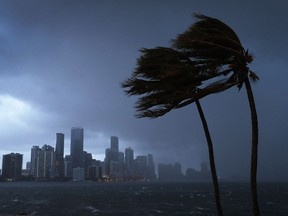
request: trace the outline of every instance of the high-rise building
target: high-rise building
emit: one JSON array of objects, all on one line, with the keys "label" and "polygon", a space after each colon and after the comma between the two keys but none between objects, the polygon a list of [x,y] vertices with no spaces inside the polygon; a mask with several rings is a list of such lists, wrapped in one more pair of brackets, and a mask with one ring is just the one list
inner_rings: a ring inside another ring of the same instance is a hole
[{"label": "high-rise building", "polygon": [[30,170],[31,168],[31,162],[29,161],[30,162],[26,162],[26,170]]},{"label": "high-rise building", "polygon": [[92,154],[85,151],[83,151],[83,155],[82,159],[83,157],[83,161],[82,164],[83,162],[83,167],[85,170],[85,177],[87,177],[88,172],[88,168],[92,163],[93,161]]},{"label": "high-rise building", "polygon": [[114,136],[111,136],[111,149],[116,150],[114,151],[119,151],[118,137]]},{"label": "high-rise building", "polygon": [[73,176],[73,170],[72,166],[71,157],[70,155],[66,155],[64,161],[64,176],[70,178],[74,177]]},{"label": "high-rise building", "polygon": [[154,167],[153,156],[152,154],[148,154],[148,167]]},{"label": "high-rise building", "polygon": [[181,178],[183,174],[182,173],[182,165],[178,162],[176,162],[173,167],[173,173],[175,177],[180,178]]},{"label": "high-rise building", "polygon": [[148,159],[146,155],[140,155],[142,156],[137,156],[135,160],[136,171],[136,175],[137,177],[146,178],[147,174],[147,171]]},{"label": "high-rise building", "polygon": [[84,168],[76,167],[78,168],[73,168],[73,181],[84,181],[85,179],[85,170]]},{"label": "high-rise building", "polygon": [[42,166],[43,164],[43,169],[42,174],[43,172],[43,177],[46,178],[53,177],[54,173],[54,159],[55,155],[54,148],[52,146],[48,145],[44,145],[41,149],[40,162]]},{"label": "high-rise building", "polygon": [[116,149],[108,148],[107,148],[105,152],[105,174],[109,176],[112,175],[111,166],[111,164],[114,164],[114,168],[115,166],[114,162],[115,163],[117,163],[119,159],[119,153]]},{"label": "high-rise building", "polygon": [[134,152],[132,148],[130,147],[128,148],[126,148],[125,151],[125,163],[128,169],[131,169],[133,167],[134,157]]},{"label": "high-rise building", "polygon": [[122,152],[118,152],[118,162],[122,164],[124,164],[124,153]]},{"label": "high-rise building", "polygon": [[37,173],[39,169],[38,170],[39,166],[39,157],[41,149],[40,150],[39,146],[34,146],[31,148],[31,152],[30,167],[30,175],[32,175],[34,177],[38,176],[38,173]]},{"label": "high-rise building", "polygon": [[148,167],[147,174],[147,178],[151,180],[155,180],[156,179],[155,168],[154,162],[153,160],[153,156],[152,154],[148,154]]},{"label": "high-rise building", "polygon": [[83,161],[83,150],[84,132],[84,128],[74,127],[71,129],[71,142],[70,153],[72,165],[72,168],[82,167],[84,166]]},{"label": "high-rise building", "polygon": [[12,179],[21,177],[23,155],[18,153],[13,153],[9,154],[3,155],[2,169],[2,177],[8,179]]},{"label": "high-rise building", "polygon": [[55,177],[64,177],[64,134],[62,133],[56,133],[56,141],[55,158]]},{"label": "high-rise building", "polygon": [[96,164],[89,166],[88,169],[88,174],[87,176],[89,180],[93,180],[94,181],[98,180],[102,178],[102,170],[100,164],[98,165],[94,165]]},{"label": "high-rise building", "polygon": [[34,176],[36,178],[46,178],[53,177],[54,175],[54,155],[55,157],[54,149],[52,146],[48,145],[44,145],[41,149],[37,146],[33,146],[31,150],[31,165],[30,174]]},{"label": "high-rise building", "polygon": [[105,152],[105,168],[103,171],[104,175],[110,176],[110,177],[114,176],[113,177],[119,176],[122,171],[124,164],[124,155],[121,151],[120,153],[119,150],[118,137],[114,136],[111,136],[110,139],[110,148],[107,148]]},{"label": "high-rise building", "polygon": [[113,161],[117,162],[119,158],[119,155],[117,151],[115,151],[115,149],[108,148],[107,150],[106,148],[105,154],[105,158],[106,158],[108,162]]}]

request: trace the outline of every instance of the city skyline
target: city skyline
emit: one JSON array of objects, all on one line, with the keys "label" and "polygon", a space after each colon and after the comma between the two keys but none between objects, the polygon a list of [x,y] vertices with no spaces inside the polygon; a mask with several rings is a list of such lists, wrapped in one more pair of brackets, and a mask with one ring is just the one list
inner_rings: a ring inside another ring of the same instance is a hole
[{"label": "city skyline", "polygon": [[[64,140],[65,134],[57,132],[55,146],[45,144],[42,146],[32,146],[31,149],[30,160],[23,163],[23,154],[12,152],[2,156],[2,162],[8,161],[6,158],[10,159],[12,157],[21,157],[21,164],[19,158],[17,163],[18,165],[22,164],[21,170],[25,170],[29,172],[29,174],[36,178],[48,178],[52,177],[61,178],[68,177],[66,163],[68,156],[71,163],[70,169],[86,167],[82,161],[84,154],[91,154],[84,151],[85,142],[84,135],[84,128],[80,127],[72,127],[70,135],[70,155],[64,154],[64,148],[65,144]],[[107,170],[102,170],[103,177],[108,176],[112,177],[115,175],[111,173],[110,163],[118,161],[127,165],[127,176],[131,175],[131,171],[135,168],[135,162],[139,164],[137,169],[142,172],[145,169],[146,165],[148,169],[146,174],[142,173],[132,174],[138,176],[144,175],[152,179],[156,179],[156,173],[161,172],[159,180],[176,180],[180,181],[190,169],[194,174],[199,175],[197,169],[189,167],[186,171],[181,169],[182,165],[177,161],[172,164],[159,163],[155,165],[152,154],[144,155],[134,154],[134,150],[130,147],[125,147],[123,153],[119,149],[119,138],[116,136],[110,136],[110,148],[108,144],[107,146],[104,159],[98,161],[105,164]],[[76,156],[76,161],[71,155],[75,154],[75,147],[80,155]],[[174,170],[173,166],[177,166],[177,172],[173,174]],[[200,172],[203,172],[203,163],[202,161]],[[6,165],[3,163],[1,167],[5,169]],[[159,169],[163,167],[167,167],[162,171]],[[206,176],[206,181],[212,180]],[[96,158],[91,157],[91,159],[97,161]],[[208,168],[206,168],[204,172],[208,172]],[[7,175],[5,170],[3,177]],[[121,177],[122,173],[121,172],[119,177]],[[78,147],[74,145],[80,145]],[[14,177],[20,177],[20,175]],[[89,166],[93,164],[88,164]]]},{"label": "city skyline", "polygon": [[[44,144],[34,145],[40,149],[44,146],[50,146],[54,148],[55,150],[55,157],[57,157],[57,153],[56,151],[58,150],[60,155],[62,155],[62,149],[63,151],[64,158],[65,156],[69,156],[72,152],[71,148],[72,146],[73,140],[71,143],[72,137],[71,139],[73,132],[71,131],[76,131],[80,129],[80,131],[76,132],[76,137],[79,138],[80,136],[80,149],[77,149],[76,152],[79,152],[79,150],[85,150],[85,137],[84,128],[79,126],[74,126],[70,128],[70,136],[65,136],[65,134],[61,132],[56,132],[56,140],[51,143],[43,142],[47,144]],[[26,154],[21,151],[14,151],[16,152],[7,151],[6,154],[17,153],[19,153],[23,155],[23,160],[22,169],[26,169],[26,163],[31,161],[31,149],[28,150],[23,152],[26,152]],[[113,144],[114,148],[119,150],[119,138],[116,136],[110,136],[106,142],[111,144],[111,149]],[[91,153],[94,159],[104,161],[105,157],[105,147],[102,153],[101,152],[96,153],[92,151]],[[130,149],[134,146],[132,143],[128,145],[121,146],[122,152],[126,152],[126,149]],[[156,168],[158,164],[170,164],[170,162],[164,161],[157,161],[157,155],[154,155],[154,160],[156,159],[157,163],[156,161]],[[196,169],[197,170],[201,170],[200,163],[198,165],[194,166],[187,166],[189,167],[184,166],[183,171],[184,172],[186,168],[187,169],[192,167]],[[136,156],[145,154],[149,155],[151,153],[147,152],[142,154],[143,153],[136,154]],[[180,157],[179,160],[177,160],[171,161],[172,164],[181,161]],[[2,159],[0,162],[0,167],[2,167]],[[57,149],[57,144],[59,144],[58,148]],[[74,134],[73,137],[75,136]],[[38,143],[40,142],[35,142]],[[134,152],[133,155],[134,157]]]},{"label": "city skyline", "polygon": [[[50,164],[49,160],[55,160],[55,171],[53,170],[55,177],[63,177],[64,169],[64,161],[66,157],[70,157],[71,163],[71,168],[84,167],[83,154],[88,154],[84,149],[84,128],[80,127],[72,127],[70,135],[70,154],[64,154],[65,141],[65,134],[57,132],[56,137],[55,148],[54,145],[50,145],[44,144],[42,147],[38,145],[31,147],[30,160],[23,162],[23,154],[18,153],[20,152],[14,153],[12,152],[3,156],[2,162],[6,161],[5,160],[5,156],[16,155],[21,155],[21,161],[23,169],[27,168],[27,164],[28,162],[32,175],[35,176],[46,177],[47,173],[38,173],[39,161]],[[116,136],[110,136],[110,148],[106,148],[105,157],[102,159],[103,163],[106,159],[110,162],[111,161],[118,161],[120,155],[118,154],[123,154],[123,163],[127,161],[129,169],[134,159],[134,152],[131,147],[126,147],[124,151],[122,152],[119,151],[119,138]],[[148,166],[153,162],[153,158],[151,154],[148,154],[148,158],[147,162]],[[132,151],[132,154],[128,152],[128,160],[126,157],[127,150]],[[42,155],[40,154],[44,154],[42,159],[38,158]],[[51,152],[48,158],[47,152]],[[44,164],[44,167],[49,166]],[[124,158],[124,153],[125,152],[125,161]],[[102,160],[98,158],[99,162]]]},{"label": "city skyline", "polygon": [[[38,146],[41,150],[41,146],[52,146],[55,150],[55,157],[57,157],[57,151],[59,151],[58,155],[63,155],[64,157],[71,154],[74,151],[70,148],[74,145],[75,140],[71,141],[74,138],[76,138],[76,144],[80,144],[80,145],[76,151],[74,152],[84,151],[85,149],[85,143],[84,128],[78,126],[78,127],[72,126],[70,132],[70,137],[65,136],[65,134],[60,132],[56,132],[56,138],[54,143],[45,144],[33,145],[29,150],[23,151],[19,151],[11,152],[13,151],[8,151],[4,154],[18,153],[23,155],[23,161],[22,168],[25,169],[26,165],[26,163],[30,161],[31,159],[31,150],[34,146]],[[108,140],[107,141],[107,147],[109,144],[111,148],[118,149],[117,151],[119,152],[119,138],[116,136],[110,136]],[[105,158],[105,148],[102,153],[98,153],[92,152],[91,153],[95,159],[103,161]],[[132,149],[133,143],[132,145],[126,146],[121,146],[121,150],[122,148],[124,153],[126,149]],[[0,162],[0,167],[2,167],[2,159]],[[76,129],[76,135],[71,131],[75,131]],[[28,154],[24,154],[23,152],[28,152]],[[78,137],[79,138],[80,136],[80,140],[77,140]],[[141,153],[140,153],[136,155],[141,155]],[[98,157],[96,157],[100,155],[102,156]],[[80,132],[78,130],[79,130],[80,128]],[[149,154],[148,152],[147,155]]]},{"label": "city skyline", "polygon": [[[39,146],[33,146],[31,149],[31,161],[26,163],[26,169],[21,169],[23,155],[18,153],[11,153],[3,156],[3,166],[0,174],[1,180],[12,181],[31,181],[33,177],[35,181],[48,181],[52,179],[64,180],[77,181],[91,180],[94,181],[104,181],[109,179],[113,181],[133,181],[141,181],[146,180],[150,181],[179,182],[211,182],[211,175],[206,162],[201,162],[201,169],[197,170],[193,168],[189,168],[183,172],[181,164],[177,162],[172,164],[159,163],[156,170],[152,154],[144,155],[139,155],[134,158],[134,151],[130,147],[125,149],[125,153],[120,152],[115,149],[115,138],[118,140],[118,137],[112,136],[109,150],[112,149],[120,156],[118,158],[114,158],[114,161],[110,161],[114,168],[107,166],[110,151],[107,153],[104,161],[100,161],[96,160],[91,157],[90,162],[80,167],[72,168],[72,163],[70,155],[66,155],[64,161],[64,171],[61,176],[57,162],[57,152],[52,146],[44,145],[40,148]],[[230,181],[240,180],[236,178],[224,179]],[[57,142],[60,134],[61,140],[63,134],[57,133]],[[121,167],[125,164],[125,168]],[[110,171],[106,171],[107,167]],[[71,172],[67,170],[71,168]],[[69,162],[69,166],[66,162]]]}]

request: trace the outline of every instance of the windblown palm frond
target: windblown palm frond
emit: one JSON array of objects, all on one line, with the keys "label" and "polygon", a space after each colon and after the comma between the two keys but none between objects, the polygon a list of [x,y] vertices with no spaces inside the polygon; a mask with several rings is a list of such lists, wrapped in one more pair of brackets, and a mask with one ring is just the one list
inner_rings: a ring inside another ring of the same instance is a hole
[{"label": "windblown palm frond", "polygon": [[[194,16],[199,20],[186,31],[178,36],[172,43],[172,48],[162,47],[158,47],[151,49],[144,49],[140,50],[142,54],[137,62],[137,66],[131,77],[121,84],[128,95],[142,95],[136,103],[137,117],[146,117],[155,118],[163,115],[171,110],[185,106],[210,94],[221,92],[236,85],[240,89],[246,77],[250,77],[254,81],[258,79],[257,75],[248,69],[247,64],[251,62],[253,58],[242,46],[240,41],[236,34],[229,26],[217,19],[198,14]],[[210,83],[213,78],[230,75],[224,82],[223,80]]]},{"label": "windblown palm frond", "polygon": [[[222,76],[221,72],[225,75],[232,72],[237,74],[237,78],[234,80],[236,85],[240,88],[248,74],[254,80],[258,79],[255,73],[251,72],[247,66],[247,64],[253,62],[253,56],[248,51],[244,49],[237,35],[229,26],[217,19],[199,14],[195,14],[198,21],[194,24],[186,31],[178,36],[173,42],[173,47],[181,52],[185,52],[195,64],[198,64],[206,67],[208,71],[212,71],[212,73],[217,73]],[[223,73],[226,69],[227,73]]]},{"label": "windblown palm frond", "polygon": [[207,59],[212,60],[210,59],[218,60],[222,61],[228,58],[232,57],[236,55],[241,56],[243,51],[244,51],[240,41],[236,34],[229,26],[217,19],[206,16],[199,14],[194,15],[199,20],[194,24],[186,31],[178,36],[174,42],[173,46],[181,50],[188,50],[192,57]]},{"label": "windblown palm frond", "polygon": [[[200,106],[199,100],[208,95],[224,91],[236,85],[240,90],[243,84],[245,84],[248,96],[252,119],[253,148],[252,152],[251,169],[251,179],[254,209],[254,215],[259,216],[256,185],[257,161],[258,131],[257,115],[249,79],[256,81],[259,79],[257,75],[249,69],[247,65],[253,61],[253,57],[248,51],[244,49],[237,35],[229,26],[217,19],[199,14],[195,14],[197,21],[183,33],[179,35],[172,42],[171,48],[161,47],[140,50],[142,55],[137,62],[137,66],[131,77],[122,83],[122,87],[124,88],[127,95],[139,95],[140,97],[136,103],[136,116],[140,118],[143,117],[156,118],[165,114],[173,109],[177,109],[195,102],[200,113],[202,113]],[[206,132],[207,142],[211,153],[210,157],[211,165],[214,164],[212,144],[206,123],[202,114],[203,126]],[[213,175],[213,183],[217,185],[217,178],[215,166],[211,166],[211,171]],[[222,215],[219,196],[216,198],[218,215]],[[215,194],[218,194],[216,187]]]},{"label": "windblown palm frond", "polygon": [[158,47],[153,49],[145,49],[141,50],[143,55],[138,59],[138,65],[131,78],[121,84],[123,88],[126,88],[127,95],[143,95],[136,104],[136,108],[138,112],[137,117],[148,117],[155,118],[165,114],[178,105],[179,103],[188,98],[195,92],[197,86],[200,85],[203,78],[198,76],[198,72],[188,57],[184,53],[168,48]]}]

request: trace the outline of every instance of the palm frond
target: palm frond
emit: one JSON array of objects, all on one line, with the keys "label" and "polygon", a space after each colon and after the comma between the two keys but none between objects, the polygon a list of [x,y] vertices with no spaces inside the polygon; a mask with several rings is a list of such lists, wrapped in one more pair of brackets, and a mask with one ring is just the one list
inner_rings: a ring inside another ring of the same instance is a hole
[{"label": "palm frond", "polygon": [[259,78],[256,73],[255,73],[251,71],[249,71],[249,76],[252,81],[257,82],[255,81],[259,80]]},{"label": "palm frond", "polygon": [[237,35],[229,26],[217,19],[196,13],[197,22],[190,26],[187,31],[179,35],[172,42],[172,47],[158,47],[150,49],[144,48],[140,50],[141,56],[137,61],[137,65],[131,77],[122,83],[122,87],[128,96],[135,95],[140,96],[135,106],[137,112],[136,116],[141,118],[144,117],[155,118],[161,116],[174,109],[180,108],[194,102],[208,95],[221,92],[236,85],[240,89],[248,74],[252,80],[258,80],[257,75],[246,66],[254,59],[247,49],[245,52]]},{"label": "palm frond", "polygon": [[219,20],[214,18],[199,14],[195,14],[195,16],[198,21],[188,28],[188,30],[178,36],[173,42],[173,47],[174,47],[180,50],[185,50],[185,52],[189,52],[193,57],[205,59],[213,59],[222,61],[226,59],[233,58],[236,56],[241,56],[244,50],[238,37],[234,31],[227,25]]}]

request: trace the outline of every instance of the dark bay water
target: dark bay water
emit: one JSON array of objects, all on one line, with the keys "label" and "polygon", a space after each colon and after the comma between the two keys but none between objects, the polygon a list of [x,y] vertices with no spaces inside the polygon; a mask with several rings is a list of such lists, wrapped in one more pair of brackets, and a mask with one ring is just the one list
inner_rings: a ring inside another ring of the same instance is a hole
[{"label": "dark bay water", "polygon": [[[46,216],[50,215],[61,216],[71,215],[84,216],[88,215],[109,216],[146,216],[154,216],[203,215],[207,216],[216,214],[212,184],[208,183],[142,183],[138,182],[126,183],[66,182],[7,182],[5,183],[0,183],[0,214],[17,214],[37,215]],[[249,184],[241,183],[221,183],[221,196],[224,214],[230,216],[247,216],[251,215],[251,202]],[[288,184],[284,183],[263,183],[259,185],[259,199],[262,215],[273,216],[288,216]]]}]

